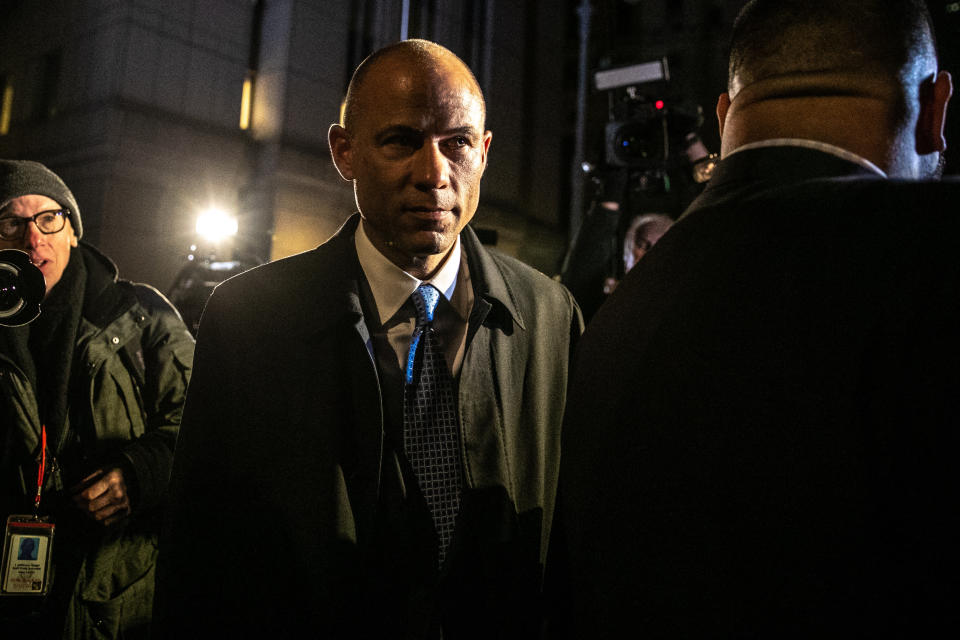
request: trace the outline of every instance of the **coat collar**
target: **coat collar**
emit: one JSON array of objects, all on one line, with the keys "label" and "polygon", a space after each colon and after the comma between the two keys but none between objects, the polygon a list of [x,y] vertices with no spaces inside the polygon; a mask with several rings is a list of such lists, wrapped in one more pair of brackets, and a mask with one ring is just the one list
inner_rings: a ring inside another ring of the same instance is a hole
[{"label": "coat collar", "polygon": [[361,323],[363,314],[360,299],[360,282],[363,277],[353,242],[353,235],[360,218],[355,215],[347,219],[337,232],[324,244],[306,253],[291,259],[305,258],[302,267],[296,273],[307,281],[295,288],[304,299],[289,301],[291,308],[282,312],[288,313],[290,330],[306,335],[322,333],[345,322],[352,324]]},{"label": "coat collar", "polygon": [[792,146],[775,146],[747,149],[729,155],[718,164],[713,176],[704,191],[688,208],[683,217],[698,209],[716,205],[724,201],[749,195],[772,188],[777,188],[809,180],[831,178],[863,178],[880,180],[885,179],[863,166],[826,152],[804,147]]},{"label": "coat collar", "polygon": [[[327,242],[307,254],[309,258],[308,269],[315,281],[311,296],[299,307],[298,322],[293,326],[303,326],[307,333],[321,332],[337,324],[348,322],[361,328],[363,315],[360,294],[360,282],[364,276],[357,257],[353,237],[360,220],[360,214],[354,213]],[[504,322],[511,321],[524,328],[524,320],[518,308],[511,290],[502,273],[470,228],[466,226],[460,235],[462,250],[466,253],[475,300],[470,322],[483,321],[490,312],[490,320]]]},{"label": "coat collar", "polygon": [[525,331],[524,319],[516,303],[513,293],[502,272],[488,252],[484,249],[476,235],[469,227],[465,227],[460,235],[462,247],[466,254],[475,296],[474,311],[470,316],[472,325],[481,302],[494,313],[490,320],[506,323],[509,319]]},{"label": "coat collar", "polygon": [[136,302],[135,294],[125,288],[114,286],[118,281],[118,270],[115,263],[93,246],[81,241],[73,257],[83,260],[87,275],[82,314],[84,318],[95,326],[102,329],[118,318]]}]

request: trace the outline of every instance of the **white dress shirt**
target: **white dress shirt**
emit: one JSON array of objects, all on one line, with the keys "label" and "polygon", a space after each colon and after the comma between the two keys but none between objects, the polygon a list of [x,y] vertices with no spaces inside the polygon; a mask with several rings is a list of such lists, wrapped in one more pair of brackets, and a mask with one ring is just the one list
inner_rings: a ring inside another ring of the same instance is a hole
[{"label": "white dress shirt", "polygon": [[374,246],[365,232],[365,222],[361,221],[355,234],[355,245],[359,261],[370,288],[378,317],[365,319],[373,336],[384,336],[396,355],[398,368],[404,369],[415,324],[415,311],[410,297],[420,284],[427,283],[437,288],[442,295],[434,314],[434,326],[443,346],[447,362],[454,377],[458,376],[463,360],[466,339],[467,323],[474,299],[466,257],[462,254],[459,235],[436,273],[428,280],[422,281],[397,267]]}]

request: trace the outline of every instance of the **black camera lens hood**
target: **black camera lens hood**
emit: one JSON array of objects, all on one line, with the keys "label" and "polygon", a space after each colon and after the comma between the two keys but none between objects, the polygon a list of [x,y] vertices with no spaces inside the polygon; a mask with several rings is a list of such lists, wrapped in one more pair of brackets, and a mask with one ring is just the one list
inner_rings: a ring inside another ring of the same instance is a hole
[{"label": "black camera lens hood", "polygon": [[0,326],[14,327],[27,324],[40,315],[40,304],[46,293],[45,281],[41,270],[30,262],[28,253],[15,249],[0,250]]}]

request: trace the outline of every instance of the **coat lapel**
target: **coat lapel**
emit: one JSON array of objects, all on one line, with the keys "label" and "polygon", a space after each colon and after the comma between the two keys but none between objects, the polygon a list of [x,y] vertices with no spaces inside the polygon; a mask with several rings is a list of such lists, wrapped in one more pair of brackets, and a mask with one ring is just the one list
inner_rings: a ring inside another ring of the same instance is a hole
[{"label": "coat lapel", "polygon": [[[313,260],[304,272],[304,280],[312,283],[297,317],[291,324],[301,329],[306,362],[321,365],[333,363],[341,369],[337,372],[348,381],[350,397],[341,399],[336,403],[350,412],[342,424],[352,424],[355,428],[339,435],[341,446],[341,465],[358,531],[361,536],[368,531],[375,515],[379,491],[384,432],[383,413],[379,383],[373,358],[370,334],[363,317],[359,291],[362,275],[353,240],[360,216],[354,214],[330,240],[313,251]],[[330,396],[308,386],[302,390],[310,400],[308,413],[322,421],[324,412],[329,410]]]},{"label": "coat lapel", "polygon": [[524,319],[516,305],[509,286],[494,262],[468,227],[461,234],[461,241],[467,257],[475,299],[469,322],[467,347],[459,382],[458,396],[461,418],[461,434],[467,486],[474,488],[497,486],[507,487],[512,497],[516,496],[514,475],[507,454],[507,440],[510,436],[505,429],[505,424],[518,424],[503,412],[517,410],[523,386],[523,366],[526,354],[517,352],[526,347],[526,341],[512,339],[514,331],[525,331]]}]

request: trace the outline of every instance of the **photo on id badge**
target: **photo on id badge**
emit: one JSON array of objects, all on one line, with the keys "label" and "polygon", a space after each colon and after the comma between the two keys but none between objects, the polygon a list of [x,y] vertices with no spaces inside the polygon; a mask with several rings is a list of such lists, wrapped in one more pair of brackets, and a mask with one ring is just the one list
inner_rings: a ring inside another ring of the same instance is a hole
[{"label": "photo on id badge", "polygon": [[33,524],[30,531],[21,524],[8,522],[0,573],[0,595],[42,595],[47,591],[48,567],[50,547],[53,527],[45,523]]}]

